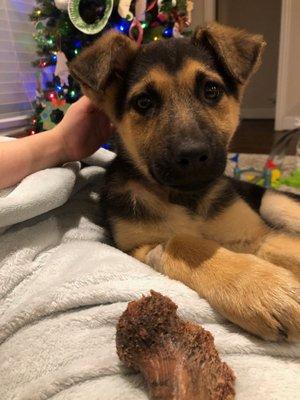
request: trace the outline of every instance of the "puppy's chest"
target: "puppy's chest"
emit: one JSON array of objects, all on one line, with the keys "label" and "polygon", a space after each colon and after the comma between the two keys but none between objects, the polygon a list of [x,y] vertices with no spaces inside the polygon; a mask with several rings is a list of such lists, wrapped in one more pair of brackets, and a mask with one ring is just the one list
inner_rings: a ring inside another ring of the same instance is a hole
[{"label": "puppy's chest", "polygon": [[[265,229],[264,225],[260,218],[242,199],[234,197],[229,201],[222,203],[222,207],[216,208],[216,198],[213,196],[205,196],[202,198],[198,195],[177,195],[173,193],[163,198],[145,190],[134,191],[132,193],[133,204],[142,204],[148,210],[150,218],[144,220],[137,218],[136,223],[140,226],[144,226],[141,241],[146,242],[149,235],[150,242],[157,238],[158,241],[164,241],[177,234],[187,234],[204,237],[214,240],[227,247],[239,251],[244,250],[244,245],[248,246],[250,242],[255,242],[257,236],[261,236]],[[213,213],[212,208],[218,211]]]},{"label": "puppy's chest", "polygon": [[[205,207],[200,204],[198,196],[189,195],[187,196],[177,195],[173,193],[165,196],[159,196],[146,190],[142,190],[140,191],[132,191],[131,193],[133,201],[133,204],[142,204],[148,210],[149,214],[155,216],[155,218],[144,221],[146,225],[153,225],[159,234],[168,237],[177,234],[189,233],[190,234],[198,235],[205,231],[206,219],[205,217],[206,211]],[[140,219],[139,223],[144,223]]]}]

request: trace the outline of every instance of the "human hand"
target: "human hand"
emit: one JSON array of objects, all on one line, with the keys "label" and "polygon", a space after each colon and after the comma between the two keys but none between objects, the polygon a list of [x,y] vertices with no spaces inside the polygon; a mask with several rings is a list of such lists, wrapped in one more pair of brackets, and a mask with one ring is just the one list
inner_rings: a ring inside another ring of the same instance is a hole
[{"label": "human hand", "polygon": [[85,96],[84,96],[75,103],[70,106],[61,122],[53,129],[55,135],[61,139],[63,155],[64,161],[72,161],[79,160],[88,156],[95,152],[110,136],[113,132],[113,127],[108,117],[101,111]]}]

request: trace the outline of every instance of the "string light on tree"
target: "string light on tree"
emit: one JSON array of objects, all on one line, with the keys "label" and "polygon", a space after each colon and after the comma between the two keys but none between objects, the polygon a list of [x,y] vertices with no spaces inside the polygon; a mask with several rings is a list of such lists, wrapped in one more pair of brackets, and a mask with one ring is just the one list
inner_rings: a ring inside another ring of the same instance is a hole
[{"label": "string light on tree", "polygon": [[165,28],[163,32],[163,36],[166,38],[171,38],[173,35],[173,27],[171,26],[169,26]]},{"label": "string light on tree", "polygon": [[54,92],[50,92],[48,96],[50,100],[53,100],[55,97],[55,93]]},{"label": "string light on tree", "polygon": [[55,89],[57,92],[62,92],[63,90],[62,86],[61,85],[57,85],[56,84]]}]

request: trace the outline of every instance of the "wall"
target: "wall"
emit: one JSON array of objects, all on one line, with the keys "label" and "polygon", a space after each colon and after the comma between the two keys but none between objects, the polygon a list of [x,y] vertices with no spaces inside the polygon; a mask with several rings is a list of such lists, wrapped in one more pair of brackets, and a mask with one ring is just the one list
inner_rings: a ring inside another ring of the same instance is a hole
[{"label": "wall", "polygon": [[[281,9],[281,0],[219,0],[217,3],[217,18],[219,22],[233,26],[244,28],[251,32],[264,34],[263,35],[267,44],[265,51],[261,68],[253,78],[246,92],[243,104],[242,115],[247,118],[274,118],[275,114],[275,104],[277,80],[279,45]],[[300,7],[300,0],[295,0],[297,1]]]},{"label": "wall", "polygon": [[199,25],[204,25],[204,12],[203,14],[204,6],[204,0],[196,0],[198,1],[194,1],[194,6],[192,14],[192,23],[191,25],[193,29],[197,27]]},{"label": "wall", "polygon": [[292,129],[300,126],[300,23],[300,0],[283,0],[282,19],[282,29],[280,47],[280,56],[281,60],[279,71],[278,94],[278,100],[276,110],[276,122],[275,126],[276,130]]},{"label": "wall", "polygon": [[287,114],[293,115],[297,113],[300,118],[300,0],[295,0],[292,2],[291,19],[291,38],[289,59],[287,89],[289,95],[287,101],[286,108]]}]

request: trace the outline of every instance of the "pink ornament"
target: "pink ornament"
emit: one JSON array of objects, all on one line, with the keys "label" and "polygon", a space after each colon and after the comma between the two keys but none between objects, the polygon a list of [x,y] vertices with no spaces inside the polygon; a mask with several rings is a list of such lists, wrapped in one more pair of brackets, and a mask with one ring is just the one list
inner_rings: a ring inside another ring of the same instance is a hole
[{"label": "pink ornament", "polygon": [[162,23],[166,22],[168,18],[168,17],[165,13],[161,12],[159,13],[158,13],[157,17],[160,21]]},{"label": "pink ornament", "polygon": [[147,12],[152,10],[155,6],[157,4],[157,0],[153,0],[148,6],[146,10]]},{"label": "pink ornament", "polygon": [[[136,41],[139,46],[142,44],[144,31],[143,32],[143,28],[139,20],[135,18],[134,18],[129,29],[129,36],[131,39]],[[138,37],[136,38],[134,37],[133,32],[134,28],[137,28],[138,32]]]},{"label": "pink ornament", "polygon": [[145,21],[146,17],[145,16],[147,4],[147,0],[136,0],[135,7],[135,17],[140,21]]}]

